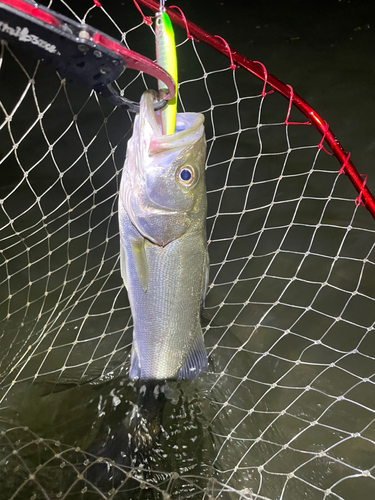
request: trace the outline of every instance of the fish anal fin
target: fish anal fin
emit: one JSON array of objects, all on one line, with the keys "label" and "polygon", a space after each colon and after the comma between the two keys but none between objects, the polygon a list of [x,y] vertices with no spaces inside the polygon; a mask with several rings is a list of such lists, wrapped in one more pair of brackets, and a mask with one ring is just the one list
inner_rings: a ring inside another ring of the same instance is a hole
[{"label": "fish anal fin", "polygon": [[141,376],[141,367],[139,357],[136,349],[133,344],[131,355],[131,362],[129,374],[129,378],[133,380],[133,379],[138,378]]},{"label": "fish anal fin", "polygon": [[197,377],[202,373],[207,371],[208,366],[206,349],[204,343],[203,334],[199,325],[199,331],[196,336],[193,344],[184,364],[180,369],[177,375],[177,379],[193,379]]},{"label": "fish anal fin", "polygon": [[147,291],[149,278],[149,272],[146,253],[145,250],[145,239],[142,237],[135,239],[131,238],[131,249],[135,267],[139,281],[145,293]]}]

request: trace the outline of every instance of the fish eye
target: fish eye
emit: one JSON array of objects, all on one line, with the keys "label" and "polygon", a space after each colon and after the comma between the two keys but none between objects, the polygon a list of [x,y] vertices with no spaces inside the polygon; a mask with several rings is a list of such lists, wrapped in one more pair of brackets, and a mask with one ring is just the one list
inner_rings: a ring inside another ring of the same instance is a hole
[{"label": "fish eye", "polygon": [[162,21],[162,19],[161,18],[157,18],[157,21],[156,21],[158,25],[161,25]]},{"label": "fish eye", "polygon": [[189,165],[184,165],[180,167],[179,167],[177,171],[177,179],[179,182],[181,184],[188,187],[192,186],[195,182],[197,177],[195,171],[193,167]]},{"label": "fish eye", "polygon": [[189,169],[182,169],[180,173],[180,175],[181,179],[185,182],[189,182],[191,180],[192,176],[192,175]]}]

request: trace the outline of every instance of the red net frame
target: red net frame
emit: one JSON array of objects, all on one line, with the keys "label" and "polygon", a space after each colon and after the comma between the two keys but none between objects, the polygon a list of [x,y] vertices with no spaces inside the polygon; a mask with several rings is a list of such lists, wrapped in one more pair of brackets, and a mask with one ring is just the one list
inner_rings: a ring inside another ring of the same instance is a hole
[{"label": "red net frame", "polygon": [[[266,67],[261,63],[249,59],[232,49],[224,39],[216,35],[212,35],[192,22],[188,21],[180,9],[176,12],[175,7],[171,7],[166,9],[172,21],[181,27],[186,29],[188,37],[192,37],[209,45],[222,54],[230,58],[231,64],[231,69],[235,70],[236,65],[245,69],[260,79],[264,81],[263,94],[268,83],[268,85],[289,100],[289,108],[285,123],[287,125],[299,125],[288,121],[292,104],[307,117],[307,124],[313,125],[319,132],[322,136],[322,140],[319,146],[322,149],[324,140],[331,149],[332,153],[338,160],[341,166],[339,173],[345,173],[355,188],[358,193],[356,203],[362,203],[369,211],[375,220],[375,199],[368,187],[366,186],[367,176],[361,176],[350,159],[350,153],[346,151],[329,126],[320,116],[304,99],[294,92],[292,87],[283,82],[267,72]],[[138,0],[138,3],[149,8],[154,12],[158,11],[159,7],[159,3],[154,0]]]}]

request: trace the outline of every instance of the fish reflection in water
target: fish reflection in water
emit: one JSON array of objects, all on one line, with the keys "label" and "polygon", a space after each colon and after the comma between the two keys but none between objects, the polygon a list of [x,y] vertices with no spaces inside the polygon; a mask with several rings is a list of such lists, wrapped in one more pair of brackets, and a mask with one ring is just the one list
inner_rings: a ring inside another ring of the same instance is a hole
[{"label": "fish reflection in water", "polygon": [[[210,467],[206,466],[208,456],[212,456],[212,440],[207,428],[208,423],[205,418],[209,401],[201,395],[201,387],[193,387],[189,381],[161,383],[152,381],[138,384],[138,400],[122,419],[121,405],[113,412],[110,408],[98,434],[97,443],[92,446],[87,456],[92,463],[86,468],[85,478],[102,491],[118,488],[126,498],[163,498],[161,492],[155,487],[158,482],[170,481],[171,477],[187,474],[206,477],[211,474]],[[186,495],[186,483],[183,488]]]},{"label": "fish reflection in water", "polygon": [[163,412],[166,402],[165,385],[157,382],[146,382],[140,388],[137,402],[116,428],[110,430],[102,441],[89,451],[93,456],[107,458],[113,462],[113,466],[108,463],[94,463],[88,470],[87,475],[89,480],[95,484],[109,481],[118,486],[125,479],[124,470],[134,469],[140,466],[145,468],[149,467],[156,439],[161,431]]}]

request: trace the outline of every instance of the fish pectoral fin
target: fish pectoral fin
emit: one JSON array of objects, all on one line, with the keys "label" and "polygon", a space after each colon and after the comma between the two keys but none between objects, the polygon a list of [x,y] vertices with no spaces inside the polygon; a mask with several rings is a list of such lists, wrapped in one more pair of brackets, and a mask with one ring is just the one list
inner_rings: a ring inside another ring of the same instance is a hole
[{"label": "fish pectoral fin", "polygon": [[198,325],[199,331],[196,335],[193,344],[184,364],[180,369],[177,376],[178,379],[193,379],[199,376],[202,372],[206,372],[208,367],[207,355],[206,350],[204,343],[203,334],[200,325]]},{"label": "fish pectoral fin", "polygon": [[201,303],[201,307],[204,308],[205,306],[205,300],[208,287],[209,283],[210,263],[210,261],[208,252],[207,250],[206,259],[206,266],[204,278],[203,282],[203,286]]},{"label": "fish pectoral fin", "polygon": [[149,272],[146,254],[145,249],[145,239],[142,237],[135,239],[131,239],[131,249],[135,267],[139,281],[145,293],[147,291],[149,278]]},{"label": "fish pectoral fin", "polygon": [[126,254],[120,242],[120,268],[122,279],[127,290],[128,288],[127,282],[126,263]]}]

